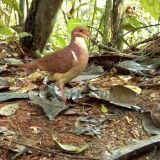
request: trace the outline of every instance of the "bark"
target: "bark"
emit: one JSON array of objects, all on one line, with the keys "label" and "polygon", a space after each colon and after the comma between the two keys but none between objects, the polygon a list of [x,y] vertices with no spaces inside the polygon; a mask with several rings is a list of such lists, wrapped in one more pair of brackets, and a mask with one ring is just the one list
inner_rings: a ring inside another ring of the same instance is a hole
[{"label": "bark", "polygon": [[24,23],[24,10],[25,0],[20,0],[20,6],[21,16],[19,13],[19,25],[20,25]]},{"label": "bark", "polygon": [[51,20],[54,20],[56,16],[56,14],[58,10],[61,6],[63,0],[33,0],[27,17],[24,26],[24,32],[32,33],[31,34],[32,36],[25,37],[21,39],[22,47],[26,53],[31,55],[33,57],[38,57],[37,50],[41,52],[42,52],[43,49],[52,30],[53,26],[53,21]]},{"label": "bark", "polygon": [[122,33],[122,29],[121,31],[120,27],[122,20],[124,12],[124,4],[125,0],[114,0],[113,3],[113,16],[112,21],[113,19],[112,33],[113,35],[112,40],[111,44],[112,42],[112,47],[116,48],[121,50],[123,48],[122,44],[122,40],[121,40],[120,36]]},{"label": "bark", "polygon": [[109,36],[108,38],[109,34],[109,30],[111,26],[110,19],[111,21],[111,17],[113,2],[113,0],[106,0],[105,12],[104,21],[104,26],[103,39],[103,43],[104,45],[108,45],[109,41]]}]

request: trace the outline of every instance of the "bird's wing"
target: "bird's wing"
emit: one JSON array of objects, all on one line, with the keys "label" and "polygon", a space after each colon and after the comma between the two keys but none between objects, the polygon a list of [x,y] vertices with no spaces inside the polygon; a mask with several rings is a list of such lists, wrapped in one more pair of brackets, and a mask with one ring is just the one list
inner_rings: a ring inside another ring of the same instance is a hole
[{"label": "bird's wing", "polygon": [[36,64],[37,68],[39,68],[41,70],[47,71],[53,73],[64,73],[68,71],[75,65],[74,62],[74,58],[72,52],[72,50],[70,48],[66,48],[51,54],[42,58],[38,58],[40,59],[35,60],[34,64]]}]

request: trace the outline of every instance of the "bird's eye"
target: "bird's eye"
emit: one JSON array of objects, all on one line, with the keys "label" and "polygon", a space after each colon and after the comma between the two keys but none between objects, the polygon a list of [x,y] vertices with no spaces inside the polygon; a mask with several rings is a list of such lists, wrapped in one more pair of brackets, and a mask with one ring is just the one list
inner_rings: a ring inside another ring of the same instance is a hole
[{"label": "bird's eye", "polygon": [[81,29],[78,31],[83,32],[83,30]]}]

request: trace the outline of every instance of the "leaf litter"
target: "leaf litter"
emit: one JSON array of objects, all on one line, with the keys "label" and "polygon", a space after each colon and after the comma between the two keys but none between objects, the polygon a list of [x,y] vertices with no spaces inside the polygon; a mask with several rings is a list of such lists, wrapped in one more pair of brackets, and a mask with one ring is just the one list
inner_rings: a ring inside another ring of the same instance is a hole
[{"label": "leaf litter", "polygon": [[[144,88],[139,85],[142,82],[147,84],[154,82],[159,83],[158,76],[153,78],[147,69],[144,65],[136,64],[139,67],[132,69],[136,72],[143,72],[147,75],[150,74],[150,77],[145,77],[130,75],[118,75],[112,72],[103,71],[102,68],[94,66],[95,64],[91,68],[91,73],[69,83],[75,85],[75,87],[70,86],[69,88],[65,87],[65,93],[68,98],[67,103],[62,102],[57,99],[59,93],[54,90],[52,85],[48,85],[46,90],[42,89],[42,74],[29,75],[26,79],[22,80],[23,73],[19,72],[16,74],[18,81],[14,80],[10,81],[5,80],[0,83],[0,87],[2,91],[0,94],[0,107],[4,115],[1,117],[0,124],[2,127],[2,133],[7,129],[5,128],[12,128],[12,131],[18,136],[8,137],[10,141],[14,141],[22,144],[22,148],[15,152],[20,152],[28,146],[25,142],[26,137],[37,142],[34,144],[30,143],[30,149],[33,151],[29,154],[25,154],[23,157],[31,159],[30,154],[34,157],[45,158],[43,157],[51,158],[52,154],[47,155],[43,153],[49,153],[50,147],[55,153],[56,159],[64,159],[65,156],[73,156],[69,153],[76,153],[80,157],[82,156],[92,158],[100,157],[105,149],[112,151],[123,151],[122,147],[129,148],[127,154],[132,153],[141,147],[140,145],[135,148],[127,146],[132,145],[132,141],[136,139],[141,143],[142,141],[144,151],[148,151],[148,144],[153,146],[152,135],[159,134],[159,128],[157,120],[158,118],[159,112],[153,112],[151,107],[151,111],[149,114],[149,119],[145,116],[148,109],[146,106],[154,102],[159,103],[160,96],[159,92],[159,88]],[[11,71],[5,73],[1,71],[2,77],[15,77],[15,69],[9,68],[21,63],[23,62],[21,60],[11,59],[3,59],[2,65],[8,64],[9,65],[6,69]],[[5,137],[1,134],[0,137],[1,143],[6,143],[8,149],[12,149],[12,143],[8,144],[4,141]],[[18,107],[13,108],[7,105],[10,104],[18,104]],[[41,156],[35,154],[39,151],[44,148]],[[62,157],[57,155],[60,152],[66,152]],[[158,140],[154,136],[153,139],[155,138],[155,145],[159,144]],[[58,140],[52,137],[53,131]],[[65,112],[70,110],[70,113],[65,114]],[[32,149],[36,146],[36,150]],[[139,155],[142,154],[141,149]],[[145,155],[141,157],[145,159]],[[53,141],[58,144],[55,145]],[[56,149],[58,145],[59,150]],[[91,143],[93,145],[87,145]]]}]

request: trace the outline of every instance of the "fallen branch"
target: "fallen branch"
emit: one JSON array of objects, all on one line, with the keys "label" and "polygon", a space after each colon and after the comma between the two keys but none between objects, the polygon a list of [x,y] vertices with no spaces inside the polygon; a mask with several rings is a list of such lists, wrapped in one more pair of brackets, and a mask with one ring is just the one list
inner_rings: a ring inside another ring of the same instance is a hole
[{"label": "fallen branch", "polygon": [[58,151],[51,149],[53,150],[49,149],[44,149],[28,145],[29,144],[24,144],[19,142],[15,142],[13,141],[12,143],[25,146],[28,148],[29,148],[42,152],[44,152],[52,154],[52,155],[55,154],[59,156],[66,157],[72,159],[88,160],[100,160],[100,158],[94,158],[82,156],[78,156],[69,154],[62,153]]},{"label": "fallen branch", "polygon": [[160,135],[156,135],[158,136],[153,136],[145,140],[139,140],[138,142],[131,145],[128,145],[124,147],[121,147],[112,151],[104,151],[106,152],[102,154],[101,160],[108,160],[125,159],[132,159],[141,155],[142,155],[147,152],[153,151],[155,148],[155,146],[157,150],[160,149]]},{"label": "fallen branch", "polygon": [[138,87],[145,88],[160,87],[160,83],[153,83],[151,84],[139,84]]},{"label": "fallen branch", "polygon": [[97,45],[99,48],[104,49],[107,54],[110,54],[116,56],[127,58],[131,59],[138,58],[138,57],[139,56],[135,55],[128,53],[123,53],[118,50],[114,48],[109,47],[100,43],[99,42],[99,41],[92,39],[91,38],[91,42]]}]

